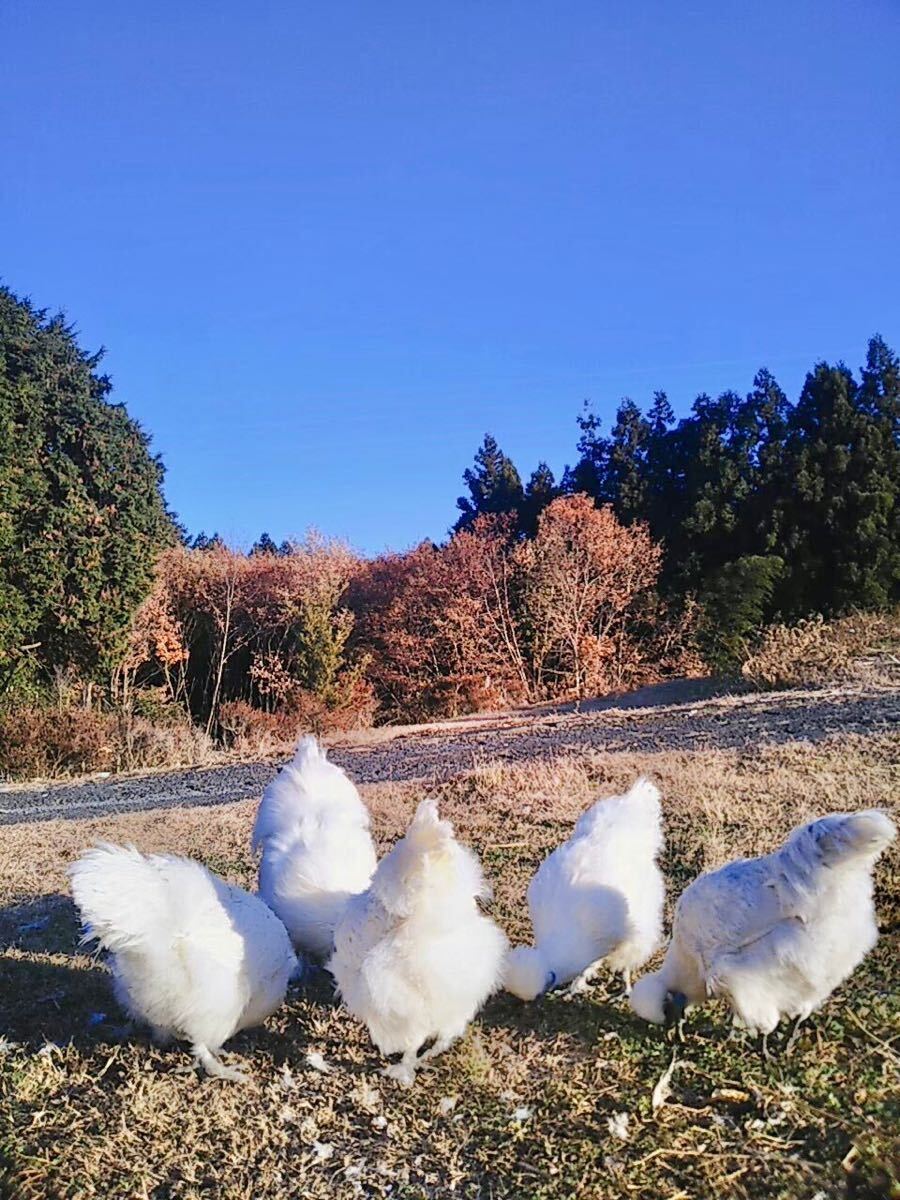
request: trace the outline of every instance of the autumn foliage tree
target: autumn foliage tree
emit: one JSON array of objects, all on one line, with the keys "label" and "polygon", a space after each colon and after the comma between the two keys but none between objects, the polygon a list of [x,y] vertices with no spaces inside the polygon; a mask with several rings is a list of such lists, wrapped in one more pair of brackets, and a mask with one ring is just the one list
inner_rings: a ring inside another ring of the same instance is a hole
[{"label": "autumn foliage tree", "polygon": [[132,679],[163,686],[171,702],[180,703],[211,732],[221,727],[223,704],[241,703],[268,713],[303,710],[307,715],[343,709],[349,721],[358,706],[370,720],[373,708],[371,691],[362,676],[363,661],[349,662],[346,646],[354,618],[341,601],[358,560],[344,545],[312,534],[283,554],[246,554],[213,540],[205,549],[174,548],[161,557],[153,590],[136,615],[126,665]]},{"label": "autumn foliage tree", "polygon": [[480,519],[470,530],[457,533],[443,548],[426,541],[405,554],[388,554],[363,565],[350,591],[350,602],[357,616],[356,639],[370,657],[369,674],[388,716],[421,719],[437,713],[451,715],[525,696],[525,683],[503,631],[511,619],[502,611],[493,583],[508,553],[502,525]]},{"label": "autumn foliage tree", "polygon": [[622,526],[609,508],[597,509],[585,495],[554,499],[539,517],[536,536],[531,541],[514,537],[515,517],[479,517],[442,547],[426,542],[406,554],[387,555],[364,565],[350,590],[350,602],[357,614],[356,635],[371,657],[370,676],[388,715],[422,718],[438,714],[451,715],[478,707],[560,696],[576,696],[621,686],[635,673],[647,646],[642,638],[641,615],[650,608],[662,554],[644,525]]},{"label": "autumn foliage tree", "polygon": [[597,509],[587,495],[578,494],[553,500],[540,517],[535,538],[518,546],[514,554],[522,574],[521,621],[527,632],[535,689],[539,694],[570,693],[577,697],[621,687],[640,652],[633,631],[638,608],[653,592],[661,566],[661,551],[642,522],[624,527],[608,505]]}]

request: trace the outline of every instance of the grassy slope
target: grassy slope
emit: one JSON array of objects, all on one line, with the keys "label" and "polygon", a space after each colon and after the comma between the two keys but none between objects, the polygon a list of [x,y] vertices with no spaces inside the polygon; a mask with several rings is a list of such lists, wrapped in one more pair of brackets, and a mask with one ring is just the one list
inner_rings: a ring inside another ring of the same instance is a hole
[{"label": "grassy slope", "polygon": [[[642,1026],[602,981],[591,995],[570,1000],[556,994],[528,1007],[504,996],[494,998],[463,1040],[406,1092],[378,1075],[380,1062],[365,1033],[333,1001],[325,979],[296,994],[266,1027],[237,1037],[230,1047],[253,1076],[246,1088],[173,1073],[187,1058],[179,1049],[161,1051],[122,1029],[105,968],[78,950],[76,920],[65,893],[64,865],[99,836],[193,854],[233,880],[253,885],[248,835],[254,805],[243,803],[209,811],[181,810],[4,829],[0,852],[0,1035],[0,1173],[0,1194],[18,1197],[227,1197],[326,1196],[459,1197],[792,1196],[887,1195],[897,1168],[891,1131],[898,1128],[900,879],[896,849],[879,867],[878,903],[884,935],[877,950],[816,1020],[790,1057],[767,1066],[748,1043],[729,1038],[725,1013],[715,1005],[693,1017],[668,1102],[654,1116],[649,1098],[671,1054],[658,1032]],[[767,851],[797,821],[826,810],[876,805],[897,808],[900,738],[882,737],[741,753],[600,754],[510,767],[490,764],[440,789],[444,811],[482,856],[496,891],[495,914],[515,939],[528,936],[522,896],[529,874],[590,798],[647,770],[664,784],[670,901],[696,872],[736,854]],[[381,785],[364,789],[383,846],[400,833],[419,796],[409,787]],[[306,1063],[307,1052],[321,1054],[332,1070],[325,1074]]]}]

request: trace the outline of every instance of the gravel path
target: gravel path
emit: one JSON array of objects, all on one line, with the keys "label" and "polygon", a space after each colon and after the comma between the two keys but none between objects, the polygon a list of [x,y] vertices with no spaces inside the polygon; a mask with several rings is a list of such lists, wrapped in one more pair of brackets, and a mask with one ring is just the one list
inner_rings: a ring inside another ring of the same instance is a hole
[{"label": "gravel path", "polygon": [[[724,748],[738,749],[796,741],[817,741],[840,734],[872,735],[900,729],[900,689],[871,692],[857,687],[824,691],[796,691],[659,702],[666,689],[636,702],[636,697],[578,713],[561,711],[516,713],[420,727],[367,743],[337,745],[330,756],[347,769],[358,783],[447,779],[487,760],[524,760],[593,749],[611,751],[652,751]],[[277,768],[277,763],[237,763],[160,773],[91,779],[69,784],[7,785],[0,787],[0,824],[92,816],[175,806],[205,806],[258,797]]]}]

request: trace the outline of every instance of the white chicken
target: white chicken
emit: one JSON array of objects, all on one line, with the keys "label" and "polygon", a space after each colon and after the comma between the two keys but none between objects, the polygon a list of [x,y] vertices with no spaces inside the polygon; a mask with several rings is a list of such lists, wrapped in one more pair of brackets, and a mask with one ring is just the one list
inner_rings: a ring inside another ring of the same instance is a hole
[{"label": "white chicken", "polygon": [[580,817],[571,836],[541,863],[528,888],[527,897],[536,945],[511,950],[504,969],[504,987],[522,1000],[530,1000],[550,988],[573,980],[572,992],[583,990],[603,959],[612,970],[623,972],[626,992],[630,990],[631,972],[645,963],[660,943],[665,883],[655,860],[663,845],[660,792],[649,780],[640,777],[627,793],[598,801]]},{"label": "white chicken", "polygon": [[798,1019],[791,1042],[801,1022],[818,1009],[875,946],[878,935],[873,899],[872,868],[896,834],[894,823],[881,811],[833,814],[794,829],[782,847],[766,857],[739,860],[697,878],[683,893],[676,908],[672,938],[661,970],[637,980],[630,1000],[635,1013],[650,1022],[671,1024],[681,1020],[686,1008],[716,996],[725,1000],[733,1011],[735,1023],[763,1036],[763,1050],[767,1055],[766,1039],[784,1016]]},{"label": "white chicken", "polygon": [[155,1040],[163,1044],[174,1038],[190,1042],[195,1059],[209,1075],[243,1081],[242,1073],[221,1063],[218,1056],[224,1043],[239,1030],[260,1024],[283,1003],[289,979],[299,966],[283,924],[259,898],[217,878],[198,862],[171,855],[144,856],[133,848],[102,844],[84,854],[69,870],[73,894],[85,925],[84,942],[94,940],[112,953],[115,996],[132,1017],[149,1025]]},{"label": "white chicken", "polygon": [[366,890],[376,865],[376,854],[369,828],[369,814],[354,784],[341,768],[329,761],[325,751],[313,736],[301,738],[294,757],[266,788],[257,813],[252,836],[252,850],[262,849],[259,877],[259,893],[286,926],[296,948],[323,960],[331,953],[335,926],[351,897]]},{"label": "white chicken", "polygon": [[[373,1041],[384,1055],[402,1054],[402,1059],[384,1072],[405,1086],[412,1085],[417,1065],[445,1050],[460,1036],[483,1003],[498,987],[507,943],[503,932],[478,909],[478,900],[490,894],[476,855],[456,842],[452,825],[439,817],[434,799],[422,801],[406,834],[379,863],[368,890],[351,901],[335,932],[335,952],[327,965],[350,1012],[366,1024]],[[433,1038],[433,1046],[418,1053]]]}]

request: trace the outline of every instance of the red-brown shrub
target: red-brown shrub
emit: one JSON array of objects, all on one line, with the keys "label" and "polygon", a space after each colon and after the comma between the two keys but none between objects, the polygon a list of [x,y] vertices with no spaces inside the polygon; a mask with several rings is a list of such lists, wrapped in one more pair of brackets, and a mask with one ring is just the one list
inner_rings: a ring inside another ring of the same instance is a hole
[{"label": "red-brown shrub", "polygon": [[263,757],[276,752],[286,752],[296,741],[302,730],[295,715],[286,711],[268,712],[240,700],[230,700],[222,703],[220,710],[220,724],[229,746],[239,754]]},{"label": "red-brown shrub", "polygon": [[[197,551],[179,547],[166,552],[160,561],[153,591],[135,618],[129,653],[120,673],[121,696],[127,697],[135,686],[151,682],[163,686],[172,700],[187,704],[209,733],[218,730],[222,702],[245,700],[269,711],[285,706],[300,690],[314,690],[329,710],[344,706],[342,696],[354,689],[355,667],[345,660],[344,649],[352,624],[352,616],[342,605],[342,598],[358,560],[345,545],[311,534],[288,553],[247,555],[220,545]],[[350,706],[360,715],[372,704],[359,697]]]},{"label": "red-brown shrub", "polygon": [[184,714],[167,714],[166,719],[152,720],[121,708],[107,711],[77,707],[66,709],[31,707],[0,710],[0,775],[9,778],[44,778],[107,771],[190,765],[207,761],[213,749],[202,730],[191,724]]},{"label": "red-brown shrub", "polygon": [[63,774],[75,774],[112,769],[117,765],[118,731],[116,716],[87,709],[64,711],[26,707],[0,712],[0,772],[10,778],[48,777]]},{"label": "red-brown shrub", "polygon": [[388,554],[362,565],[350,587],[349,602],[356,616],[356,641],[369,657],[367,672],[390,719],[415,720],[437,715],[450,715],[525,698],[527,687],[522,661],[513,652],[515,629],[510,612],[503,609],[501,581],[509,553],[502,524],[481,521],[472,532],[459,533],[442,549],[427,541],[405,554]]},{"label": "red-brown shrub", "polygon": [[220,708],[220,725],[228,745],[239,754],[264,756],[271,753],[288,751],[302,734],[311,732],[320,735],[334,732],[368,728],[372,725],[377,703],[372,686],[367,680],[360,677],[351,681],[343,690],[337,702],[329,704],[313,693],[299,689],[292,693],[288,703],[274,711],[266,711],[241,700],[224,701]]}]

